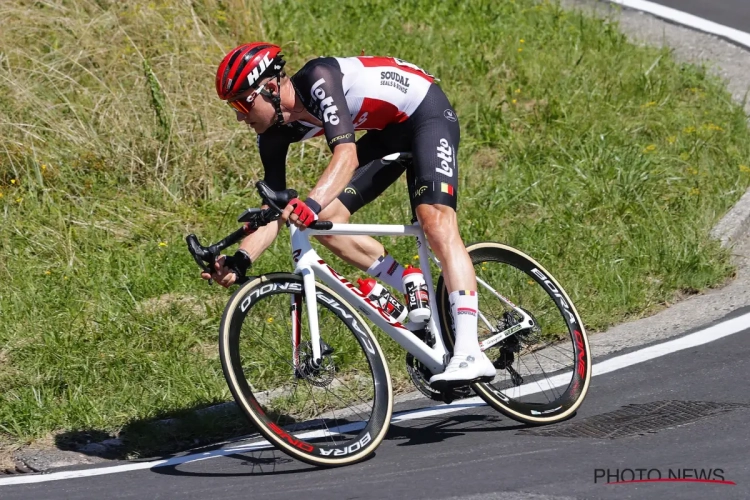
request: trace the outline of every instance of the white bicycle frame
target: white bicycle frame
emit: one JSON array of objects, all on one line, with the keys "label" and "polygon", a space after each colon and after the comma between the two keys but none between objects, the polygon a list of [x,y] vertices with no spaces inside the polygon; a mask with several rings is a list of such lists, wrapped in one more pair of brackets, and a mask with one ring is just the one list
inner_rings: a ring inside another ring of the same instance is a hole
[{"label": "white bicycle frame", "polygon": [[[308,230],[302,231],[291,225],[291,236],[292,256],[296,274],[301,274],[303,280],[314,362],[321,363],[321,348],[315,291],[316,275],[345,301],[354,306],[434,374],[441,373],[447,364],[448,354],[437,320],[438,316],[437,301],[429,264],[431,259],[440,268],[440,263],[429,250],[424,232],[418,223],[410,225],[344,224],[333,224],[331,230]],[[427,326],[434,336],[435,342],[433,347],[428,346],[412,332],[371,301],[355,286],[329,266],[315,251],[310,244],[309,236],[326,235],[416,236],[421,271],[424,275],[430,298],[431,317]],[[534,327],[534,322],[528,314],[501,295],[481,279],[477,278],[478,284],[519,313],[523,319],[518,324],[499,332],[480,311],[478,316],[494,334],[479,344],[483,351],[522,329]],[[297,354],[300,341],[299,304],[292,296],[292,347],[295,354],[293,362],[296,370],[299,361]]]}]

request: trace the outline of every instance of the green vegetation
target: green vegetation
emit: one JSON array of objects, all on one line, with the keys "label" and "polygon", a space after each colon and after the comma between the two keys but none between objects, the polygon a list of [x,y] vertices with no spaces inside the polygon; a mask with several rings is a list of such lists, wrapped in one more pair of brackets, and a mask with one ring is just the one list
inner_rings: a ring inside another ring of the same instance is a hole
[{"label": "green vegetation", "polygon": [[[390,1],[266,1],[236,0],[147,1],[85,0],[6,0],[0,4],[0,388],[0,442],[22,443],[62,430],[97,429],[112,432],[138,421],[230,399],[218,362],[216,336],[226,291],[200,282],[197,268],[184,248],[184,236],[191,231],[211,240],[230,232],[241,209],[258,203],[252,184],[262,173],[253,138],[214,93],[214,71],[226,51],[243,40],[268,39],[283,45],[292,72],[309,58],[320,55],[393,55],[415,63],[439,77],[462,122],[459,210],[465,241],[501,240],[529,252],[553,272],[566,287],[592,332],[649,312],[680,295],[721,283],[732,273],[727,252],[708,239],[708,231],[750,185],[750,140],[744,114],[719,82],[700,68],[675,63],[667,50],[634,47],[613,25],[532,0]],[[290,150],[289,184],[306,193],[329,156],[323,142],[311,141]],[[409,221],[404,180],[356,216],[357,221]],[[277,270],[289,259],[284,236],[257,262],[255,273]],[[403,379],[403,353],[380,335],[395,377]],[[412,261],[411,242],[395,240],[387,246],[404,263]],[[353,276],[351,267],[334,265]]]}]

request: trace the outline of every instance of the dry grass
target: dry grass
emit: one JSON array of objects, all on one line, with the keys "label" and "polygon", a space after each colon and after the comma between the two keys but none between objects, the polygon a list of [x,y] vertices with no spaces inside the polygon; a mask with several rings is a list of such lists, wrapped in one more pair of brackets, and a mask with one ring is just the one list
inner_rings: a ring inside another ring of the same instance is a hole
[{"label": "dry grass", "polygon": [[[13,0],[0,3],[0,114],[0,182],[16,179],[28,183],[52,184],[64,189],[83,175],[116,171],[120,178],[133,185],[147,179],[161,183],[167,195],[176,196],[175,181],[193,192],[203,192],[210,187],[215,170],[230,164],[221,158],[238,129],[232,120],[206,120],[202,117],[216,114],[222,103],[212,99],[214,63],[231,47],[214,36],[214,31],[230,32],[235,39],[257,38],[260,34],[260,3],[246,0],[183,2],[52,0],[41,2]],[[56,180],[49,173],[58,172]]]}]

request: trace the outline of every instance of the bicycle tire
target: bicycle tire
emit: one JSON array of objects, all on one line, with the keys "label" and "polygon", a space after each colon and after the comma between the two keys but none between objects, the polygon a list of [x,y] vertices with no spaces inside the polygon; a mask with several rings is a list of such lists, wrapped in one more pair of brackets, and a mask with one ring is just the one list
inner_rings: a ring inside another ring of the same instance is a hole
[{"label": "bicycle tire", "polygon": [[[505,371],[511,373],[510,381],[498,381],[499,374],[493,382],[470,384],[475,393],[496,410],[514,420],[531,425],[551,424],[572,417],[583,402],[590,384],[592,359],[586,332],[577,310],[563,288],[547,270],[525,253],[506,245],[490,242],[471,244],[467,249],[479,279],[490,264],[499,264],[506,267],[493,266],[495,276],[504,278],[508,281],[497,286],[497,291],[504,295],[507,287],[514,283],[530,285],[529,297],[534,297],[537,303],[544,294],[555,305],[545,308],[545,317],[556,317],[542,325],[535,319],[539,332],[517,333],[499,343],[498,347],[492,346],[484,351],[496,365],[498,373]],[[529,339],[543,339],[543,328],[547,323],[555,323],[559,329],[563,323],[568,332],[557,336],[571,344],[572,350],[568,357],[573,361],[570,368],[555,368],[557,378],[541,381],[546,372],[542,364],[548,365],[563,358],[562,349],[552,341],[543,348],[534,348]],[[450,351],[454,344],[454,332],[447,289],[441,274],[437,288],[439,319],[444,342]],[[485,314],[491,301],[502,302],[478,283],[480,304],[479,311]],[[539,353],[544,359],[534,373],[521,359],[521,351],[527,352],[523,355]],[[540,403],[530,399],[535,394],[554,392],[563,385],[566,389],[552,400]],[[534,382],[518,384],[509,368],[497,368],[508,364],[523,379],[520,369],[526,368]],[[524,308],[524,301],[517,297],[506,296],[514,303],[533,315],[536,311]],[[518,363],[514,366],[514,355],[507,353],[517,348]],[[541,391],[529,393],[535,389],[531,384],[536,384]],[[489,329],[489,333],[500,331],[500,327]],[[566,372],[571,378],[565,386]],[[523,346],[521,338],[525,338],[528,343]],[[551,312],[556,307],[559,317]],[[515,389],[517,397],[510,396]],[[483,336],[480,328],[480,343]],[[508,340],[517,337],[517,342]]]},{"label": "bicycle tire", "polygon": [[[391,380],[385,358],[377,341],[357,311],[329,288],[316,282],[316,291],[321,338],[326,342],[333,342],[332,334],[340,345],[332,345],[333,353],[329,356],[330,368],[313,373],[313,369],[294,369],[289,358],[291,385],[275,386],[276,382],[249,383],[247,378],[250,373],[272,365],[269,359],[257,359],[262,353],[279,355],[281,367],[286,369],[282,348],[269,350],[256,340],[273,323],[263,316],[276,301],[275,296],[283,294],[299,302],[301,314],[308,314],[304,304],[303,282],[301,276],[285,273],[274,273],[255,278],[242,285],[231,297],[225,309],[220,326],[220,357],[224,374],[233,397],[248,419],[266,440],[291,457],[316,466],[331,467],[353,464],[366,458],[375,451],[388,431],[393,405]],[[359,396],[350,386],[364,386],[372,381],[372,400],[360,403],[360,412],[354,415],[359,419],[364,413],[365,419],[352,421],[345,412],[330,409],[330,403],[342,403],[351,398],[335,394],[342,386]],[[370,372],[342,382],[340,377],[351,375],[350,361],[344,361],[345,356],[360,359],[360,364],[367,367]],[[309,397],[312,401],[311,409],[295,407],[296,398],[304,397],[304,389],[309,389]],[[319,406],[315,400],[322,391],[326,393],[326,406]],[[362,406],[372,404],[369,420]],[[293,398],[283,400],[282,391],[289,391]],[[327,386],[320,387],[328,374],[332,377]],[[288,351],[292,356],[291,337],[287,336]],[[297,419],[312,412],[316,413],[306,420]],[[282,332],[286,327],[277,321],[277,329]],[[304,353],[299,348],[296,355],[300,360]],[[340,351],[344,342],[348,346],[345,353]],[[355,338],[354,342],[346,340],[348,334]],[[300,320],[296,323],[304,326],[308,322]],[[338,320],[346,329],[339,329]],[[276,338],[269,333],[269,342]],[[279,407],[270,407],[278,402]],[[247,347],[254,341],[254,347]],[[322,428],[314,431],[316,425]]]}]

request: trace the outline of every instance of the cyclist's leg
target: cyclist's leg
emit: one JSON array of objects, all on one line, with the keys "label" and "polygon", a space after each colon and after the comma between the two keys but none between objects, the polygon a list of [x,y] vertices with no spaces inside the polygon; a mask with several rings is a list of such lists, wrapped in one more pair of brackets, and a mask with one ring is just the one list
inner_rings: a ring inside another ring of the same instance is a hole
[{"label": "cyclist's leg", "polygon": [[458,382],[493,376],[495,372],[491,362],[482,354],[477,341],[477,316],[478,302],[476,280],[473,265],[459,233],[456,212],[458,188],[458,165],[456,157],[460,139],[460,129],[455,113],[442,90],[436,85],[432,85],[425,99],[411,118],[414,122],[414,128],[412,149],[414,170],[410,177],[409,193],[412,204],[432,250],[440,261],[455,320],[456,330],[456,341],[454,349],[454,359],[443,374],[432,377],[431,383]]},{"label": "cyclist's leg", "polygon": [[[321,219],[342,223],[347,222],[352,214],[377,197],[403,173],[404,167],[398,163],[383,163],[380,158],[388,154],[409,149],[409,143],[403,140],[406,136],[398,125],[379,131],[370,131],[357,142],[358,157],[362,166],[358,168],[349,184],[337,199],[326,207],[319,215]],[[403,268],[387,252],[380,242],[369,236],[321,236],[316,237],[336,255],[358,268],[381,280],[401,291],[400,279]]]}]

